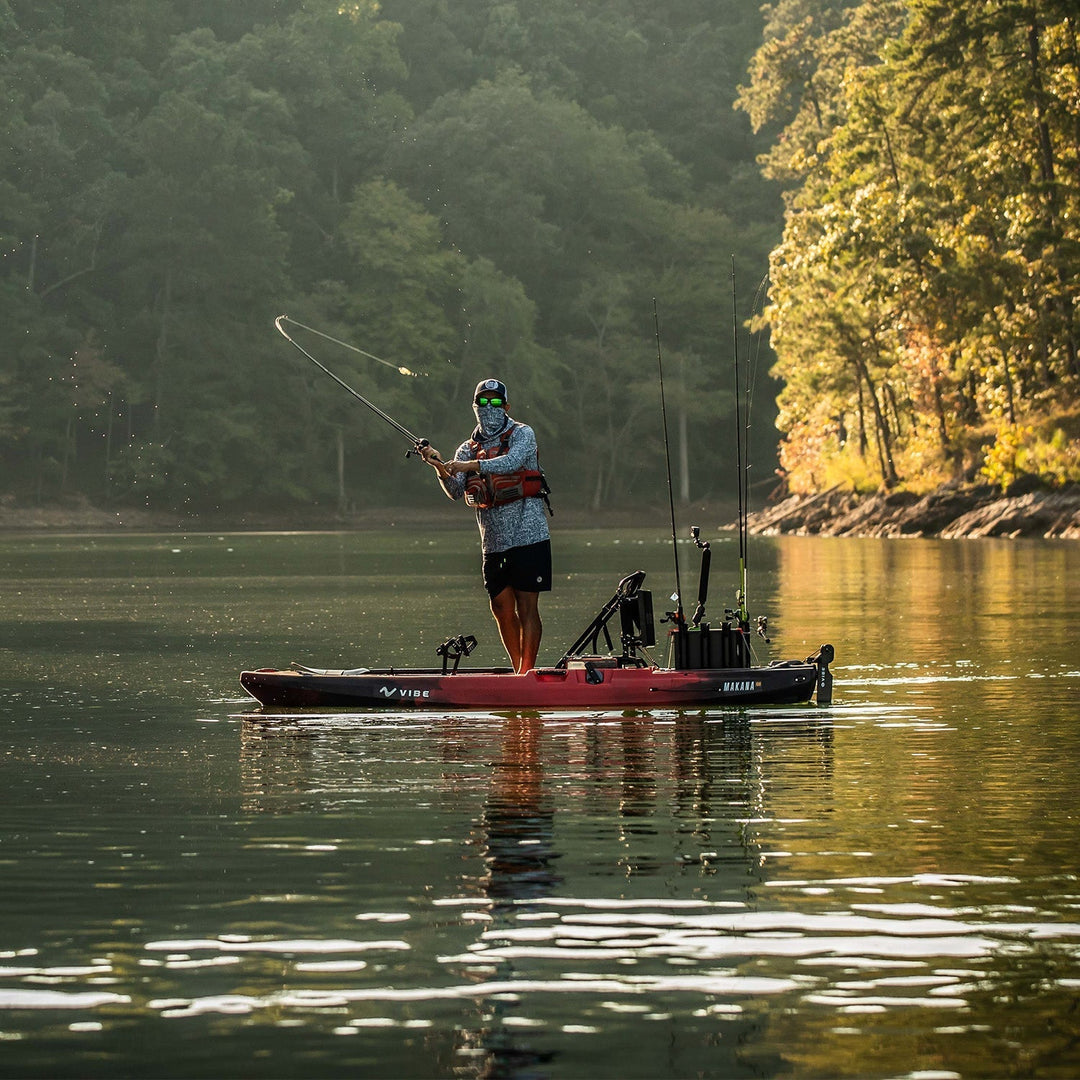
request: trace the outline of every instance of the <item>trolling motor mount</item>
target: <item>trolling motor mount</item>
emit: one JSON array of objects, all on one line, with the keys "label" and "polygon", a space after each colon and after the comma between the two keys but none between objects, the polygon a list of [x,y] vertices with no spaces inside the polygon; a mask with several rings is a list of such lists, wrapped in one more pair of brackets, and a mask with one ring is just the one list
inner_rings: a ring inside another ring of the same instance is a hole
[{"label": "trolling motor mount", "polygon": [[817,669],[816,686],[816,698],[818,705],[830,705],[832,701],[833,676],[829,666],[835,658],[835,650],[833,644],[822,644],[817,652],[806,658],[806,663],[815,665]]}]

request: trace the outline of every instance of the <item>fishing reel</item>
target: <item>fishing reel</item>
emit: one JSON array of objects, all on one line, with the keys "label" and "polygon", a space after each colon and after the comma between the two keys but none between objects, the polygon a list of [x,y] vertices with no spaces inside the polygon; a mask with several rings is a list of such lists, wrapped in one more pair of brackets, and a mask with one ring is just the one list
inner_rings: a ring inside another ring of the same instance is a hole
[{"label": "fishing reel", "polygon": [[430,446],[429,440],[423,439],[418,439],[415,443],[412,449],[405,451],[405,457],[408,458],[415,456],[423,458],[423,450]]},{"label": "fishing reel", "polygon": [[[771,643],[771,639],[768,635],[768,616],[764,615],[759,615],[756,619],[755,628],[756,634],[760,637],[767,643]],[[742,626],[742,612],[738,609],[725,608],[725,618]]]},{"label": "fishing reel", "polygon": [[[661,623],[670,623],[677,627],[684,627],[686,623],[685,615],[677,610],[668,610],[660,620]],[[677,594],[672,597],[673,601],[678,599]]]},{"label": "fishing reel", "polygon": [[746,613],[744,591],[740,588],[735,591],[735,600],[737,607],[733,608],[725,607],[724,612],[725,620],[732,622],[745,631],[749,630],[748,621],[749,615]]}]

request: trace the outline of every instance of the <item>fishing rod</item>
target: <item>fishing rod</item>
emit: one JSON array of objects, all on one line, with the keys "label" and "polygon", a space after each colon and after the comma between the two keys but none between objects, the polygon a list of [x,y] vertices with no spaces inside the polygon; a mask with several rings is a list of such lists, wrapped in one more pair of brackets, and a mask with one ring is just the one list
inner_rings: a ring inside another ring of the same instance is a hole
[{"label": "fishing rod", "polygon": [[[753,324],[754,312],[763,306],[765,292],[770,279],[767,270],[758,284],[751,308],[751,317],[747,324],[746,395],[746,413],[745,436],[746,459],[744,495],[744,512],[746,521],[744,528],[744,546],[748,551],[748,518],[750,511],[750,438],[753,410],[753,394],[757,381],[757,373],[762,351],[762,334],[756,333]],[[772,640],[768,635],[768,617],[763,614],[756,618],[756,632],[767,644]],[[756,341],[756,348],[752,348],[751,343],[753,337]]]},{"label": "fishing rod", "polygon": [[749,619],[747,605],[747,507],[748,499],[747,474],[743,464],[745,435],[743,428],[740,401],[738,342],[738,326],[736,292],[735,261],[732,254],[731,262],[733,353],[735,401],[738,510],[739,586],[737,597],[739,620],[744,629],[748,627]]},{"label": "fishing rod", "polygon": [[[406,456],[419,455],[421,450],[429,445],[428,440],[419,438],[388,414],[354,389],[294,340],[283,326],[284,321],[313,332],[331,341],[337,341],[329,336],[295,321],[282,314],[275,321],[275,326],[279,333],[316,366],[350,394],[410,441],[414,449],[407,451]],[[367,356],[371,355],[343,342],[336,342]],[[371,358],[394,367],[391,363],[372,356]],[[414,374],[407,369],[403,369],[403,373]]]},{"label": "fishing rod", "polygon": [[664,388],[660,334],[657,304],[655,296],[653,300],[655,333],[657,346],[657,356],[663,423],[663,431],[671,523],[676,587],[677,610],[675,614],[676,625],[680,627],[685,626],[678,553],[678,546],[671,472],[670,452]]}]

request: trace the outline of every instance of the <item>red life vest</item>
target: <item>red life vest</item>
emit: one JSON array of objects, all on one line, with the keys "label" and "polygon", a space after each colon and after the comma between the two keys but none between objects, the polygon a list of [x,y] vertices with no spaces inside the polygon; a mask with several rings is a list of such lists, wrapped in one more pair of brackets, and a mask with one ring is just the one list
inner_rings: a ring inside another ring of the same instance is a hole
[{"label": "red life vest", "polygon": [[[489,509],[495,506],[531,497],[542,498],[550,514],[553,514],[548,497],[550,490],[541,469],[491,474],[470,474],[466,482],[464,499],[466,504],[475,509]],[[508,451],[512,433],[520,424],[512,423],[502,432],[498,446],[484,450],[476,438],[471,439],[469,445],[475,460],[487,460],[505,455]]]}]

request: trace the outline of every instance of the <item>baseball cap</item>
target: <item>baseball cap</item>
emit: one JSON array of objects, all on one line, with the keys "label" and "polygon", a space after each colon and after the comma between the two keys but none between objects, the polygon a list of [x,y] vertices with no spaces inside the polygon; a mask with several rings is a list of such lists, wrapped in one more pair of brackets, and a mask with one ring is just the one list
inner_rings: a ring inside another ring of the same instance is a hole
[{"label": "baseball cap", "polygon": [[501,396],[504,401],[508,398],[505,383],[493,378],[482,380],[478,383],[474,392],[474,399],[480,395]]}]

